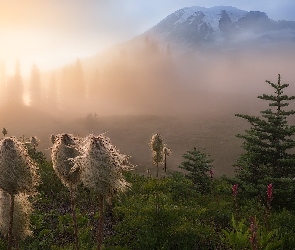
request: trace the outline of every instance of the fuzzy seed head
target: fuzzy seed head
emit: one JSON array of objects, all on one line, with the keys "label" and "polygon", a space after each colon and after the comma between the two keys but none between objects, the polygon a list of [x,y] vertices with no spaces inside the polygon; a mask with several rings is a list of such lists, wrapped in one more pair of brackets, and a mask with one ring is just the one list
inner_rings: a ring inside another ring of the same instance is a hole
[{"label": "fuzzy seed head", "polygon": [[3,128],[2,133],[5,137],[6,135],[8,132],[9,131],[5,128]]},{"label": "fuzzy seed head", "polygon": [[163,148],[163,154],[167,156],[169,156],[171,153],[171,149],[169,148],[165,145]]},{"label": "fuzzy seed head", "polygon": [[16,194],[22,192],[29,194],[35,193],[35,187],[40,183],[40,177],[38,173],[38,169],[36,163],[32,160],[28,154],[26,147],[14,137],[7,137],[0,141],[0,173],[1,171],[0,179],[0,188],[10,194]]},{"label": "fuzzy seed head", "polygon": [[30,138],[30,142],[33,147],[36,148],[37,148],[40,142],[36,136],[34,136]]},{"label": "fuzzy seed head", "polygon": [[126,182],[123,176],[123,171],[128,170],[132,170],[133,166],[129,163],[128,158],[126,155],[120,153],[118,149],[113,145],[111,143],[109,138],[103,135],[96,136],[92,135],[87,136],[84,142],[80,148],[82,156],[75,159],[76,163],[80,166],[81,170],[81,178],[84,185],[95,192],[104,195],[107,199],[112,197],[119,192],[124,192],[131,185]]},{"label": "fuzzy seed head", "polygon": [[78,146],[81,140],[81,139],[74,136],[70,134],[59,134],[54,137],[54,142],[51,155],[53,166],[55,172],[65,186],[70,189],[75,188],[79,185],[80,181],[80,168],[73,160],[74,158],[80,156]]},{"label": "fuzzy seed head", "polygon": [[[32,213],[32,206],[29,200],[27,195],[23,193],[19,193],[15,196],[14,207],[14,216],[13,231],[13,235],[18,238],[23,239],[32,234],[32,232],[30,229],[30,216]],[[10,195],[0,189],[0,230],[1,234],[5,236],[8,235],[10,218],[9,214],[10,210]]]},{"label": "fuzzy seed head", "polygon": [[55,141],[55,135],[53,133],[50,138],[50,139],[52,143],[53,145]]},{"label": "fuzzy seed head", "polygon": [[151,149],[154,151],[159,152],[163,150],[163,139],[161,135],[159,134],[154,134],[151,139],[150,142]]}]

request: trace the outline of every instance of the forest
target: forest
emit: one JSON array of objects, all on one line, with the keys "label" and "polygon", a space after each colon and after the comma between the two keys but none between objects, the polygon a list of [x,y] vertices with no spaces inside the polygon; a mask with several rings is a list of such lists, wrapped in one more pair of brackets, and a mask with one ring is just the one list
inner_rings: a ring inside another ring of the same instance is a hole
[{"label": "forest", "polygon": [[271,94],[263,94],[257,97],[268,104],[268,108],[254,115],[236,114],[237,119],[244,119],[250,127],[236,136],[241,139],[243,150],[234,165],[235,172],[234,176],[216,176],[212,158],[199,144],[183,153],[178,169],[171,169],[169,158],[174,152],[172,147],[166,143],[167,139],[156,131],[147,141],[146,147],[150,149],[150,159],[153,163],[153,171],[148,170],[145,174],[139,173],[131,162],[131,158],[120,151],[105,134],[81,136],[68,133],[48,135],[52,143],[50,159],[46,158],[44,153],[37,148],[40,142],[36,136],[16,138],[8,128],[2,130],[3,138],[0,142],[0,182],[1,194],[0,215],[1,249],[295,249],[294,183],[295,169],[294,140],[295,126],[290,124],[289,119],[295,112],[287,107],[295,98],[287,94],[289,85],[282,82],[280,74],[276,82],[266,81]]}]

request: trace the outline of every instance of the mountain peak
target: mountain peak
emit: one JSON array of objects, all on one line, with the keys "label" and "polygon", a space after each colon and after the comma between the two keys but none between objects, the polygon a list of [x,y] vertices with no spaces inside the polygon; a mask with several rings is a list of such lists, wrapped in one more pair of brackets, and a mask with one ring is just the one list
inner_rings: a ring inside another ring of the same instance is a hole
[{"label": "mountain peak", "polygon": [[150,35],[158,40],[166,41],[168,43],[181,45],[187,47],[200,48],[221,46],[222,47],[230,47],[234,44],[236,45],[243,44],[261,45],[261,43],[295,42],[295,22],[277,22],[268,18],[266,13],[258,11],[246,11],[230,6],[217,6],[209,8],[194,6],[180,9],[168,16],[158,24],[144,34]]},{"label": "mountain peak", "polygon": [[179,15],[180,20],[178,22],[180,23],[185,21],[190,18],[190,19],[194,16],[200,15],[202,12],[204,16],[203,21],[211,25],[211,27],[215,30],[217,30],[219,25],[219,20],[221,16],[222,12],[226,12],[231,20],[232,22],[236,22],[239,19],[247,15],[248,11],[241,10],[231,6],[217,6],[208,8],[196,6],[192,6],[194,7],[186,7],[179,10],[174,13],[174,14]]}]

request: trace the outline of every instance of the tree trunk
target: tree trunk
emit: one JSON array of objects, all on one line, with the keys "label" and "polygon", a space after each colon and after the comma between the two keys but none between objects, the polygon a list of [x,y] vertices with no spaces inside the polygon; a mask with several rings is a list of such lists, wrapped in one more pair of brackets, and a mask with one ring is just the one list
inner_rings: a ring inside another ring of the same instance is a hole
[{"label": "tree trunk", "polygon": [[71,187],[70,190],[70,196],[71,200],[72,214],[74,230],[75,244],[75,249],[78,250],[79,250],[79,245],[78,234],[78,230],[76,214],[76,203],[75,194]]},{"label": "tree trunk", "polygon": [[158,161],[157,164],[157,170],[156,177],[158,178],[159,169],[158,166]]},{"label": "tree trunk", "polygon": [[97,250],[100,250],[103,241],[103,237],[104,221],[104,199],[103,195],[100,194],[99,197],[99,219],[98,223],[97,240]]},{"label": "tree trunk", "polygon": [[9,212],[10,220],[9,224],[8,241],[8,248],[6,249],[10,250],[12,249],[13,237],[13,227],[14,211],[14,198],[15,198],[14,194],[10,194],[11,201],[10,204],[10,214]]}]

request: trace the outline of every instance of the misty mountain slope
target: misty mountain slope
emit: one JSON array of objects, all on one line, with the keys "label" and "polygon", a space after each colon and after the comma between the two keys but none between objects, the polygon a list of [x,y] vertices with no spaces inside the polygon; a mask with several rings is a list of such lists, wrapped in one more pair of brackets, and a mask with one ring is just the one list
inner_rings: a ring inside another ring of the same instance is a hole
[{"label": "misty mountain slope", "polygon": [[212,8],[196,7],[187,7],[174,12],[144,34],[168,43],[175,44],[191,48],[212,48],[216,47],[229,48],[236,47],[242,45],[259,45],[286,42],[295,42],[295,22],[291,21],[275,21],[270,19],[265,12],[253,11],[249,12],[228,6],[217,6]]}]

